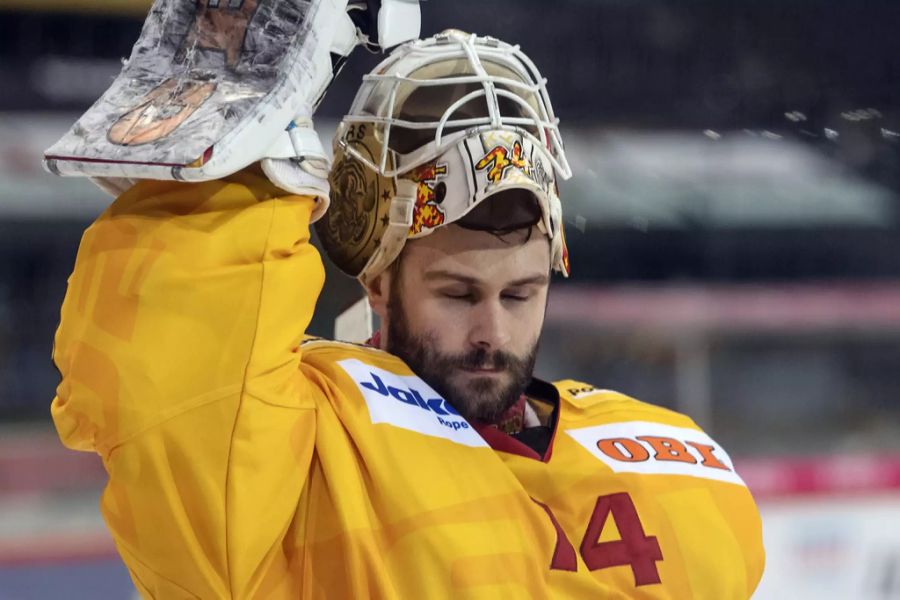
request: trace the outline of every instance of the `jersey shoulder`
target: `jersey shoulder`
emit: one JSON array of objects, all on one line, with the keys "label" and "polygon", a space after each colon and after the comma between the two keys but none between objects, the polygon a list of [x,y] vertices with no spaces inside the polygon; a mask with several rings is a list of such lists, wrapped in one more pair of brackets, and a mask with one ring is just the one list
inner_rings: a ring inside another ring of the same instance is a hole
[{"label": "jersey shoulder", "polygon": [[299,346],[303,356],[303,362],[318,368],[324,367],[325,365],[354,360],[402,375],[412,375],[412,371],[401,358],[368,344],[341,341],[306,335]]},{"label": "jersey shoulder", "polygon": [[[594,492],[604,498],[628,498],[640,523],[637,530],[656,536],[661,557],[659,577],[673,597],[749,598],[760,579],[764,562],[761,519],[753,498],[725,448],[704,431],[688,416],[579,381],[565,380],[554,382],[560,397],[559,435],[553,458],[594,469],[602,464],[606,476],[597,477],[593,488],[580,488],[582,494],[593,497]],[[623,539],[629,535],[615,510],[610,508]]]},{"label": "jersey shoulder", "polygon": [[688,416],[666,408],[646,403],[614,391],[595,388],[582,382],[566,380],[554,383],[560,392],[560,427],[572,439],[616,473],[624,474],[669,476],[670,485],[680,489],[683,475],[709,482],[736,484],[742,488],[746,486],[735,470],[734,465],[726,450],[706,433]]},{"label": "jersey shoulder", "polygon": [[670,409],[639,400],[617,391],[597,387],[585,382],[569,379],[552,382],[560,395],[561,413],[571,420],[596,420],[601,422],[646,420],[675,426],[700,429],[692,419],[686,415]]}]

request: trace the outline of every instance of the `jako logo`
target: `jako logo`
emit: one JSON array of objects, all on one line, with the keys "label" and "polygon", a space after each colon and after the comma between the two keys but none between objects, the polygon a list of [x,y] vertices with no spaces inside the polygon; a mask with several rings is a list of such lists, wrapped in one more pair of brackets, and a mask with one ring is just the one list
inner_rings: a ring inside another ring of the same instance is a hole
[{"label": "jako logo", "polygon": [[354,358],[337,362],[354,380],[366,402],[373,423],[385,423],[432,436],[444,438],[469,446],[487,446],[484,441],[455,409],[420,378],[416,376],[403,376],[364,363]]},{"label": "jako logo", "polygon": [[[447,401],[442,398],[432,398],[425,400],[420,392],[413,388],[402,389],[391,386],[387,386],[377,374],[369,372],[372,382],[361,382],[361,386],[374,391],[384,396],[391,396],[397,400],[412,405],[417,405],[426,410],[430,410],[436,414],[442,416],[454,415],[459,416],[459,414]],[[464,427],[468,427],[468,423],[463,423]]]}]

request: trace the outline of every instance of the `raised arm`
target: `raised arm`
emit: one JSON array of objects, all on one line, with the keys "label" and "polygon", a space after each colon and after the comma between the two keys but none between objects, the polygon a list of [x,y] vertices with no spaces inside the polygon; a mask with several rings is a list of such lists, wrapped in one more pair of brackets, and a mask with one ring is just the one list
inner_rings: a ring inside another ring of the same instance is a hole
[{"label": "raised arm", "polygon": [[101,502],[102,512],[138,588],[147,597],[273,597],[289,577],[280,542],[294,514],[311,457],[315,430],[315,388],[302,375],[298,345],[311,317],[325,275],[318,253],[308,242],[313,198],[283,195],[258,172],[249,169],[221,181],[191,184],[145,180],[124,194],[85,232],[63,306],[53,357],[63,377],[51,410],[60,436],[68,447],[100,453],[110,477]]}]

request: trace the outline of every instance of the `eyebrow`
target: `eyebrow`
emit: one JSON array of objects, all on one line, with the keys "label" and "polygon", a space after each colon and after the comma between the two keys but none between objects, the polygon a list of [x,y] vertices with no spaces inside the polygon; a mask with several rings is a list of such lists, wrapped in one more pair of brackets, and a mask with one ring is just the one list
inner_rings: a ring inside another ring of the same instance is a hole
[{"label": "eyebrow", "polygon": [[[423,276],[423,280],[430,281],[448,279],[472,285],[476,285],[481,283],[481,281],[473,277],[450,271],[443,270],[427,271]],[[503,287],[515,287],[527,285],[544,285],[549,283],[549,274],[536,274],[506,283]]]}]

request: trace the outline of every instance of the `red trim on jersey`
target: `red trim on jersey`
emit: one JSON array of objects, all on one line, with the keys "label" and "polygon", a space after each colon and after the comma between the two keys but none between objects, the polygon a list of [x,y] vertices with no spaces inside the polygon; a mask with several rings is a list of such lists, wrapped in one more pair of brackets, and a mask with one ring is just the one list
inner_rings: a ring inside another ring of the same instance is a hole
[{"label": "red trim on jersey", "polygon": [[531,497],[532,501],[544,509],[556,531],[557,535],[557,542],[551,560],[550,568],[553,569],[575,572],[577,571],[577,555],[574,547],[568,539],[564,531],[549,506]]},{"label": "red trim on jersey", "polygon": [[543,461],[544,459],[535,451],[523,443],[509,435],[501,431],[492,425],[475,422],[470,423],[492,449],[522,456],[528,458]]},{"label": "red trim on jersey", "polygon": [[521,441],[499,429],[495,425],[476,422],[471,423],[475,429],[489,445],[492,449],[533,459],[546,463],[550,460],[556,436],[558,431],[559,413],[561,404],[558,391],[552,384],[538,379],[533,379],[526,389],[526,396],[546,401],[555,406],[548,425],[551,429],[550,438],[543,456]]},{"label": "red trim on jersey", "polygon": [[556,437],[559,429],[558,425],[560,416],[559,413],[561,404],[558,404],[556,412],[553,417],[554,422],[553,423],[551,433],[551,438],[546,451],[542,460],[545,463],[550,461],[552,454]]}]

